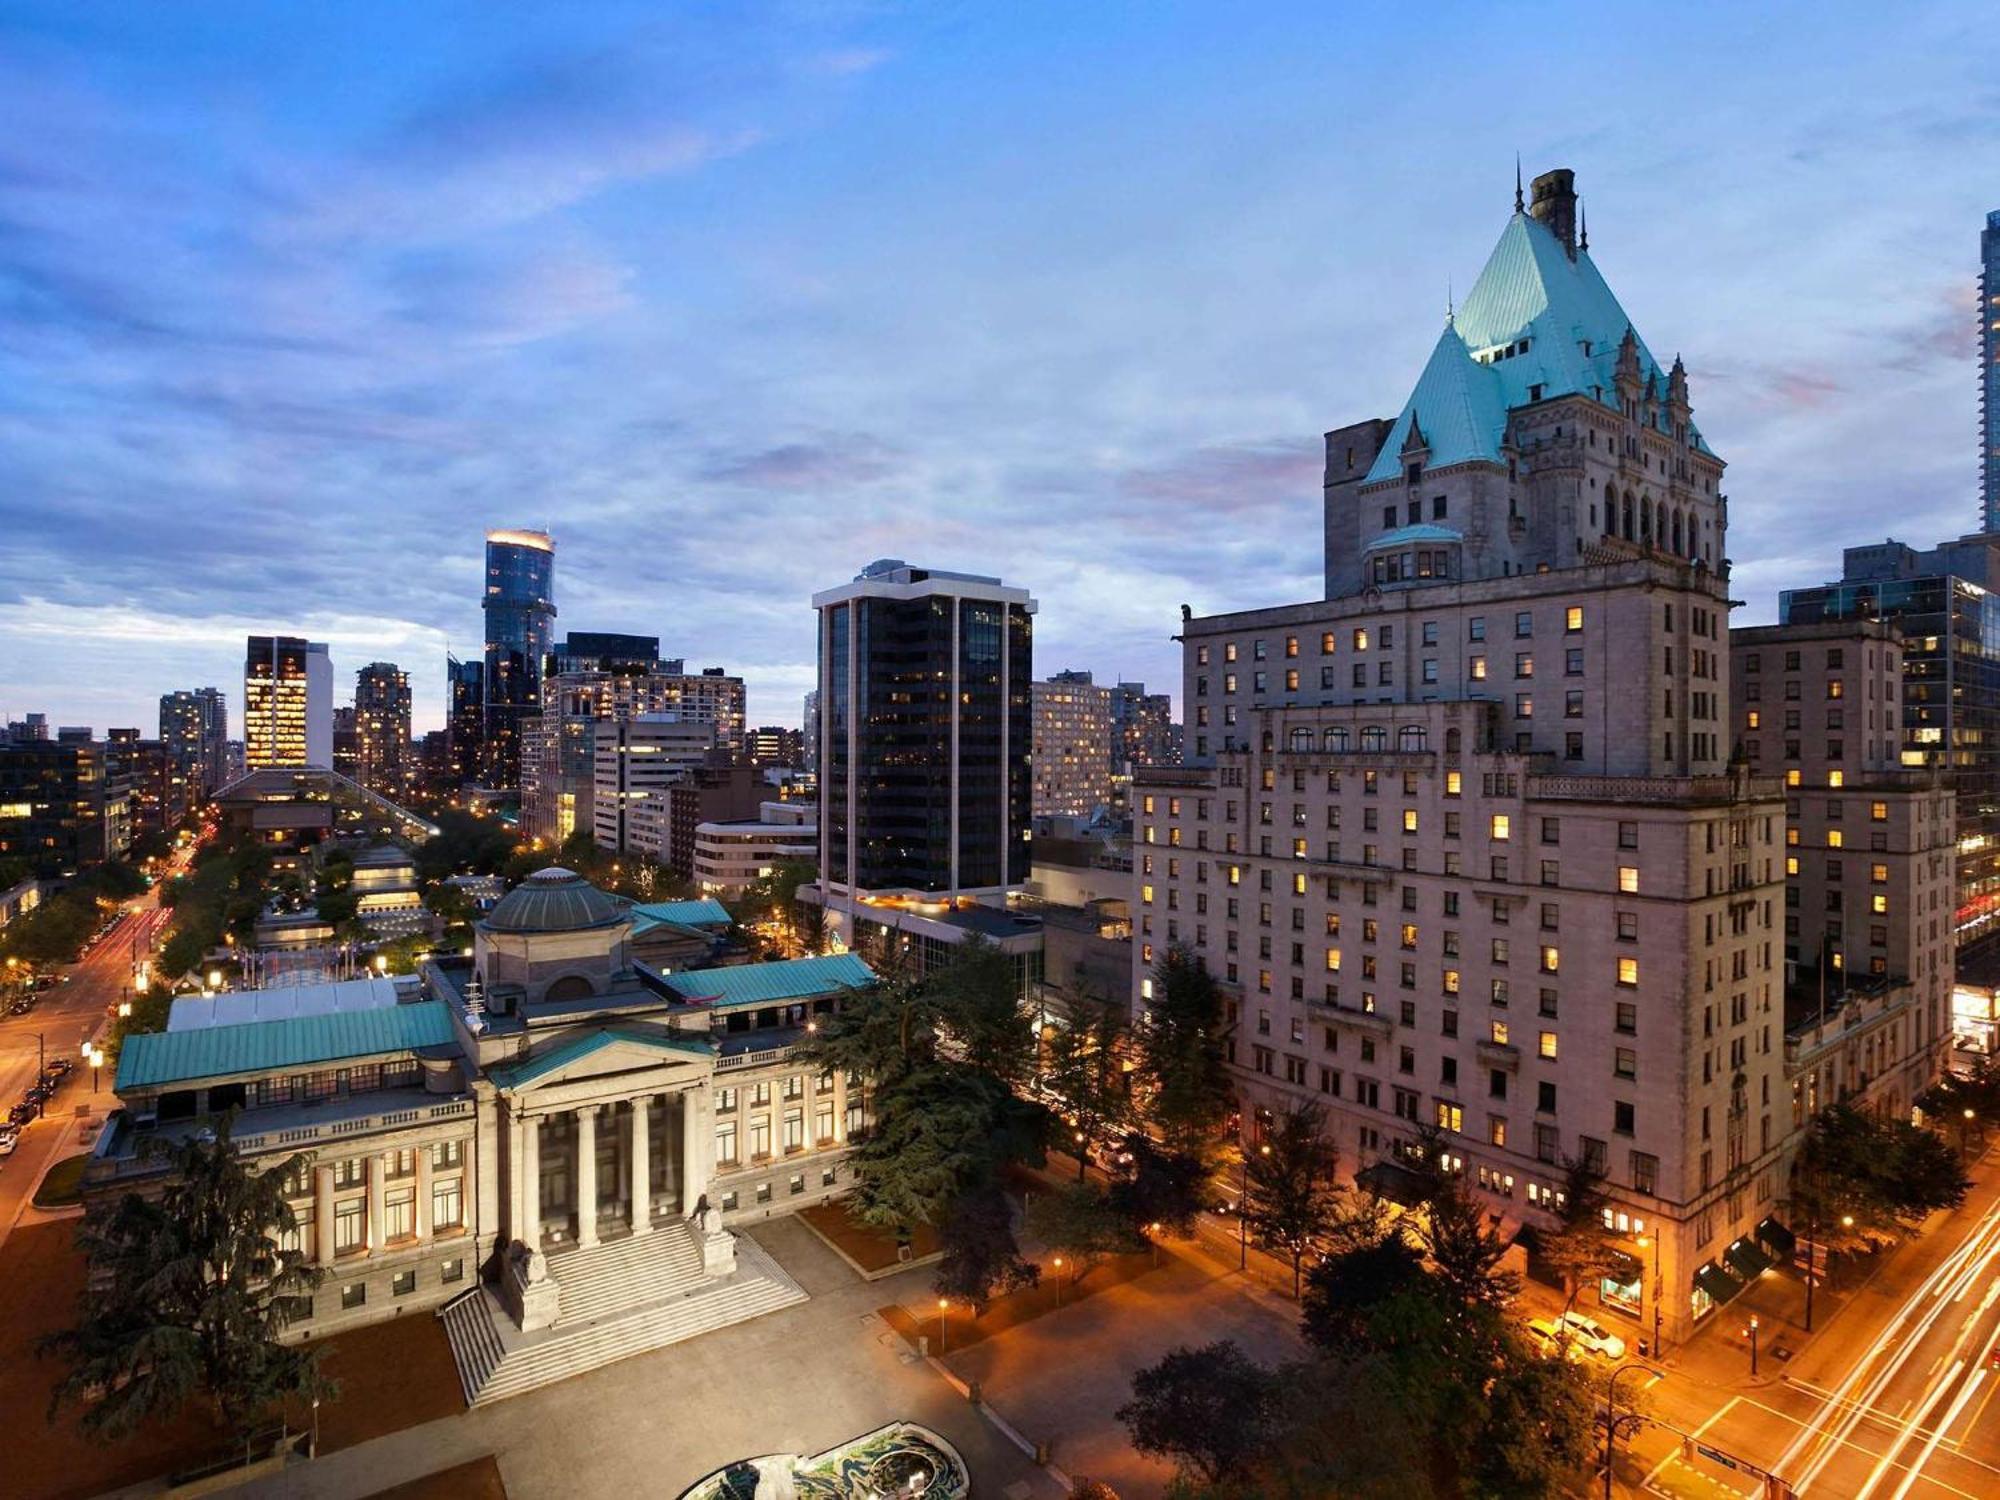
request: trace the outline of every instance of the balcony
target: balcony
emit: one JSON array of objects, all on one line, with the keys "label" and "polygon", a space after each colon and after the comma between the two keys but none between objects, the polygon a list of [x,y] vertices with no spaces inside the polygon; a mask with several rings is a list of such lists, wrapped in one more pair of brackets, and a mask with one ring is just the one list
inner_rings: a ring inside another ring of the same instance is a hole
[{"label": "balcony", "polygon": [[1308,1013],[1316,1020],[1330,1023],[1384,1038],[1392,1034],[1395,1024],[1386,1013],[1365,1011],[1351,1007],[1319,1001],[1307,1001]]},{"label": "balcony", "polygon": [[1509,1071],[1518,1071],[1521,1059],[1521,1051],[1517,1045],[1481,1039],[1476,1045],[1475,1052],[1481,1064],[1489,1068],[1503,1069]]},{"label": "balcony", "polygon": [[1779,778],[1770,777],[1690,776],[1650,776],[1628,777],[1543,774],[1530,774],[1525,780],[1524,790],[1527,800],[1555,801],[1568,800],[1605,803],[1632,803],[1675,806],[1731,804],[1745,799],[1782,800],[1785,791]]}]

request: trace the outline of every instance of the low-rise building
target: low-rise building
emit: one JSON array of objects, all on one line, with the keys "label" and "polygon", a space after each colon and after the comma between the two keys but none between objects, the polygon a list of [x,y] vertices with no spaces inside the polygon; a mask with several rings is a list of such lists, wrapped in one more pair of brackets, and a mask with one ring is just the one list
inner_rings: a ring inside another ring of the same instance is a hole
[{"label": "low-rise building", "polygon": [[695,828],[692,875],[702,893],[712,895],[737,895],[784,863],[815,860],[818,852],[818,832],[809,804],[762,803],[758,818],[700,823]]}]

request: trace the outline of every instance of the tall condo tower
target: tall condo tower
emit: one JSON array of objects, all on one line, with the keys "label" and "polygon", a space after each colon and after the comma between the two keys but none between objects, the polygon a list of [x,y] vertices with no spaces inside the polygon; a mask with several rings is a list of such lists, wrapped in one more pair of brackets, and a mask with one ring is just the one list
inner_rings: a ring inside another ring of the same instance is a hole
[{"label": "tall condo tower", "polygon": [[244,741],[246,767],[302,766],[333,767],[332,665],[327,645],[293,637],[252,635],[247,642],[244,687],[245,696]]},{"label": "tall condo tower", "polygon": [[484,702],[483,728],[484,778],[492,788],[511,789],[520,786],[521,721],[539,715],[541,678],[551,645],[556,614],[552,586],[554,542],[547,532],[499,528],[486,534]]}]

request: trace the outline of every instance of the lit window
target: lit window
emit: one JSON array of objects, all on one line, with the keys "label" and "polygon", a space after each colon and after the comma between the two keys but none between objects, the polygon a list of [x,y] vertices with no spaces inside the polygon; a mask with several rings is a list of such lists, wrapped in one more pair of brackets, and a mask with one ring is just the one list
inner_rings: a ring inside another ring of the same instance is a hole
[{"label": "lit window", "polygon": [[1341,950],[1336,947],[1330,947],[1325,950],[1326,968],[1328,972],[1338,972],[1341,968]]},{"label": "lit window", "polygon": [[1786,875],[1791,876],[1797,876],[1800,870],[1799,859],[1795,856],[1788,856],[1786,862]]},{"label": "lit window", "polygon": [[1490,1029],[1491,1040],[1497,1044],[1506,1045],[1509,1041],[1509,1032],[1508,1023],[1503,1020],[1495,1020],[1491,1022]]},{"label": "lit window", "polygon": [[1454,770],[1448,770],[1445,776],[1445,795],[1453,797],[1461,795],[1462,787],[1462,777],[1461,772]]},{"label": "lit window", "polygon": [[1558,1054],[1557,1034],[1551,1031],[1544,1031],[1539,1033],[1538,1051],[1541,1058],[1553,1060],[1557,1058]]},{"label": "lit window", "polygon": [[1622,956],[1617,959],[1617,982],[1623,986],[1636,986],[1638,979],[1638,961],[1636,957]]},{"label": "lit window", "polygon": [[1886,914],[1889,909],[1889,898],[1883,894],[1874,894],[1871,899],[1871,909],[1876,914]]},{"label": "lit window", "polygon": [[1506,814],[1491,814],[1490,833],[1492,839],[1498,841],[1507,841],[1510,837],[1510,817]]},{"label": "lit window", "polygon": [[1873,863],[1870,868],[1870,875],[1871,883],[1878,884],[1886,884],[1888,879],[1888,866],[1883,863]]},{"label": "lit window", "polygon": [[1888,816],[1888,810],[1886,802],[1876,801],[1871,804],[1871,821],[1886,821]]},{"label": "lit window", "polygon": [[1747,721],[1747,728],[1754,730],[1760,728],[1761,720],[1760,711],[1753,709],[1748,712]]},{"label": "lit window", "polygon": [[1565,627],[1567,632],[1577,632],[1583,628],[1583,612],[1580,606],[1572,606],[1567,608],[1565,618]]},{"label": "lit window", "polygon": [[1827,847],[1832,848],[1841,848],[1844,844],[1844,836],[1842,830],[1830,829],[1827,834]]},{"label": "lit window", "polygon": [[1403,827],[1405,832],[1414,833],[1418,831],[1418,814],[1416,809],[1406,809],[1403,814]]},{"label": "lit window", "polygon": [[1358,651],[1367,649],[1369,644],[1368,631],[1364,628],[1356,628],[1353,633],[1353,648]]},{"label": "lit window", "polygon": [[1801,785],[1801,771],[1797,768],[1789,768],[1785,774],[1785,784],[1790,787],[1796,787]]},{"label": "lit window", "polygon": [[1470,675],[1473,680],[1484,680],[1487,675],[1486,657],[1480,656],[1475,656],[1470,659]]},{"label": "lit window", "polygon": [[1544,945],[1541,949],[1541,971],[1547,973],[1559,973],[1559,949],[1552,945]]},{"label": "lit window", "polygon": [[1636,866],[1620,866],[1618,872],[1618,889],[1624,893],[1637,893],[1639,889],[1639,872]]}]

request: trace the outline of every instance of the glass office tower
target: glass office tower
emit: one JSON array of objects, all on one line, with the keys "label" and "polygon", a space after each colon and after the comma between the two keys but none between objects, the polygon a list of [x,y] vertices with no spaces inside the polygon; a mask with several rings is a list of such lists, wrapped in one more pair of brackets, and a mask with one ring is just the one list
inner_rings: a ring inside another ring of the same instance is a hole
[{"label": "glass office tower", "polygon": [[487,786],[508,790],[520,786],[521,720],[540,714],[540,678],[552,644],[555,615],[552,587],[554,543],[545,532],[509,529],[488,531],[486,539],[485,630],[483,745],[483,777]]}]

